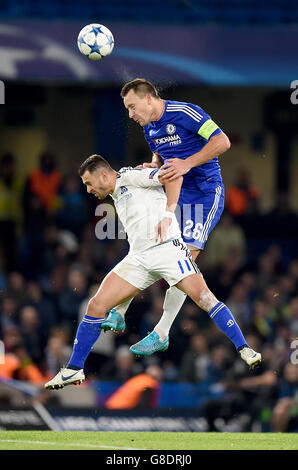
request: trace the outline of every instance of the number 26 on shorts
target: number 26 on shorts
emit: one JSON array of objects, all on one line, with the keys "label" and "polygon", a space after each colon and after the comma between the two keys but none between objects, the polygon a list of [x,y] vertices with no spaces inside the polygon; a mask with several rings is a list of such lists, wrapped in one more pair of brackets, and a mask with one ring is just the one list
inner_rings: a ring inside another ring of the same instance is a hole
[{"label": "number 26 on shorts", "polygon": [[191,238],[195,240],[196,240],[200,237],[203,226],[203,224],[199,222],[197,223],[194,227],[194,221],[190,219],[188,219],[185,224],[185,226],[183,232],[184,237]]}]

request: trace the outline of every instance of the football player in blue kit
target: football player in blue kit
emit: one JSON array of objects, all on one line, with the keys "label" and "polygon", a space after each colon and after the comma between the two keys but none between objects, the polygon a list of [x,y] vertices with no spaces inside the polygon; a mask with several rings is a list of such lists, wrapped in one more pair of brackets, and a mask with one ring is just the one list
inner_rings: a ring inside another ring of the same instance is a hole
[{"label": "football player in blue kit", "polygon": [[[194,104],[161,99],[154,85],[145,79],[136,79],[125,84],[121,91],[124,104],[129,113],[129,117],[143,127],[145,137],[153,154],[151,163],[144,163],[143,167],[160,168],[164,170],[164,181],[171,181],[182,175],[183,179],[176,215],[179,222],[183,239],[187,244],[194,261],[204,247],[210,233],[218,222],[223,211],[224,205],[224,190],[218,156],[230,148],[230,141],[226,135],[203,109]],[[153,353],[163,348],[164,344],[168,339],[169,329],[185,301],[186,295],[175,287],[170,287],[167,291],[165,298],[163,314],[160,320],[151,333],[131,348],[133,352],[140,355]],[[102,325],[103,329],[123,330],[125,326],[124,315],[130,302],[113,308],[106,321]]]}]

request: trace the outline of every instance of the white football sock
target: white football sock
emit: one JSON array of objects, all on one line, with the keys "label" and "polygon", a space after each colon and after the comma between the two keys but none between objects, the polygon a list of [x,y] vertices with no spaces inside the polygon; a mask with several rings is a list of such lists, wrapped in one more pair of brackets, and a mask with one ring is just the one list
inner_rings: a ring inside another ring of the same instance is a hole
[{"label": "white football sock", "polygon": [[169,331],[186,298],[187,296],[183,291],[174,286],[172,286],[167,290],[164,302],[163,309],[163,313],[161,318],[153,330],[160,336],[161,341],[165,340],[165,338],[169,335]]},{"label": "white football sock", "polygon": [[126,301],[121,304],[120,304],[115,307],[114,307],[119,314],[124,318],[126,312],[129,306],[133,299],[132,297],[131,299],[130,299]]}]

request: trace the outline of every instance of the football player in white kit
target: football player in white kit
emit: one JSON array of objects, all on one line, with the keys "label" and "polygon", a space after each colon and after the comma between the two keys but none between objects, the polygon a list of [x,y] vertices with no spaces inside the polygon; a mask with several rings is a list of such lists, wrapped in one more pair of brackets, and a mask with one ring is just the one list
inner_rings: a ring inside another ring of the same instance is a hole
[{"label": "football player in white kit", "polygon": [[[235,319],[230,311],[223,303],[218,301],[208,288],[185,243],[182,239],[178,223],[174,213],[179,196],[182,181],[182,177],[166,183],[163,189],[162,170],[149,168],[124,168],[117,172],[113,170],[107,161],[99,155],[92,155],[80,166],[79,173],[89,192],[101,200],[110,195],[114,201],[116,210],[127,234],[130,250],[126,257],[111,270],[104,279],[95,295],[89,301],[86,313],[78,328],[71,357],[66,367],[59,372],[54,378],[45,384],[46,389],[62,388],[66,385],[82,383],[85,379],[84,364],[94,344],[99,337],[106,314],[117,305],[128,302],[141,291],[163,277],[170,286],[175,286],[183,291],[201,308],[206,311],[216,324],[231,340],[244,361],[252,368],[260,363],[261,355],[249,347]],[[157,334],[158,350],[166,350],[169,344],[168,339],[162,342]],[[130,348],[134,353],[138,355],[138,343]],[[221,322],[216,321],[220,316]],[[221,326],[224,322],[225,328]]]}]

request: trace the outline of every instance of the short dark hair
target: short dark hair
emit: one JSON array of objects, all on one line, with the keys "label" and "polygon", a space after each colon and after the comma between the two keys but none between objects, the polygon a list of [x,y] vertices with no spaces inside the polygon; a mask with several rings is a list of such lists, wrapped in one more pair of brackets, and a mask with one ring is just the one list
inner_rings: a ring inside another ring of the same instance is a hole
[{"label": "short dark hair", "polygon": [[88,171],[92,173],[98,169],[103,168],[112,171],[112,167],[110,165],[107,160],[105,160],[102,156],[97,154],[94,154],[90,156],[80,165],[78,172],[80,177],[81,176],[82,177],[85,172]]},{"label": "short dark hair", "polygon": [[147,80],[143,78],[137,78],[127,83],[122,87],[120,95],[123,99],[132,88],[137,94],[145,96],[148,93],[154,97],[159,99],[159,94],[156,88],[152,83]]}]

